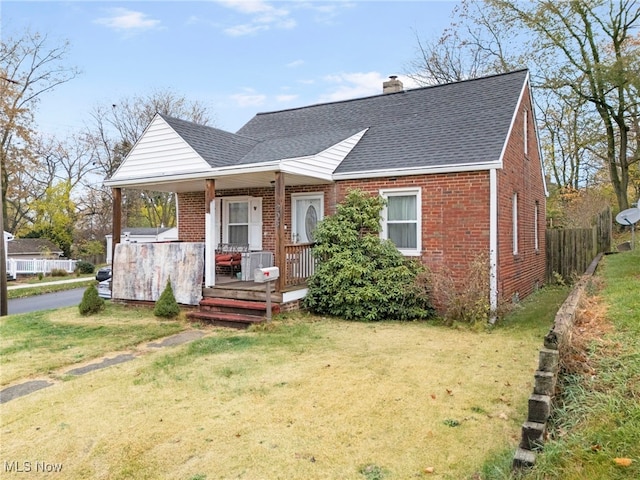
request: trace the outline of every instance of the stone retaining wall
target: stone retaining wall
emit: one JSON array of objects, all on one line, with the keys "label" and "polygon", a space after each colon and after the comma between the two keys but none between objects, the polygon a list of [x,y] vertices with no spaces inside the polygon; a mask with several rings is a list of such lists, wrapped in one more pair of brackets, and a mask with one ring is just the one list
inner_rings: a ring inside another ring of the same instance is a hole
[{"label": "stone retaining wall", "polygon": [[552,411],[556,385],[558,377],[560,355],[570,342],[577,309],[584,294],[585,288],[595,271],[602,256],[601,252],[595,258],[556,314],[553,326],[544,339],[543,347],[539,350],[539,362],[535,377],[534,389],[529,398],[527,419],[522,427],[521,441],[513,459],[513,469],[531,468],[535,464],[536,452],[543,448],[547,433],[547,423]]}]

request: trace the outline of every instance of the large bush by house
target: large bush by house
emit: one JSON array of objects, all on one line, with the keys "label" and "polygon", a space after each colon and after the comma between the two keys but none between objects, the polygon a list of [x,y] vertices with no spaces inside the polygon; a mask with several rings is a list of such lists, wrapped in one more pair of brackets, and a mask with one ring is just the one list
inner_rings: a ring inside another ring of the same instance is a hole
[{"label": "large bush by house", "polygon": [[316,313],[340,317],[350,320],[376,321],[385,320],[411,320],[429,318],[433,312],[428,294],[423,287],[425,282],[416,281],[425,271],[422,265],[403,256],[391,241],[380,239],[380,214],[385,205],[385,199],[356,190],[349,192],[343,203],[338,205],[336,213],[320,222],[314,233],[316,244],[312,252],[318,263],[314,275],[308,280],[308,293],[303,302],[304,307]]}]

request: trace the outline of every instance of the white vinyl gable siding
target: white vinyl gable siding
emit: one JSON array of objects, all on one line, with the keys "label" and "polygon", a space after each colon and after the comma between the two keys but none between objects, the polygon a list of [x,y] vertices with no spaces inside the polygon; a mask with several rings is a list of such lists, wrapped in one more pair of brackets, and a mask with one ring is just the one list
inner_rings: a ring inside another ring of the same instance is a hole
[{"label": "white vinyl gable siding", "polygon": [[194,149],[177,134],[160,116],[156,116],[145,132],[134,146],[126,159],[113,176],[110,181],[117,181],[132,178],[152,178],[170,175],[200,172],[211,170],[210,165],[196,153]]},{"label": "white vinyl gable siding", "polygon": [[281,160],[281,170],[286,173],[302,175],[329,180],[332,180],[332,174],[344,159],[358,143],[367,130],[366,129],[316,154],[310,156]]}]

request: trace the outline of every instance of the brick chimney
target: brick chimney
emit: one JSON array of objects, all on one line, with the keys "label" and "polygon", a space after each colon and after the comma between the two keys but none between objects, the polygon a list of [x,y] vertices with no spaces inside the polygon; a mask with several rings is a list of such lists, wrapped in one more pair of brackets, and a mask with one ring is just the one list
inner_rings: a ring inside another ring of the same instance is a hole
[{"label": "brick chimney", "polygon": [[392,93],[403,92],[403,85],[401,81],[394,75],[390,76],[388,81],[383,82],[383,94]]}]

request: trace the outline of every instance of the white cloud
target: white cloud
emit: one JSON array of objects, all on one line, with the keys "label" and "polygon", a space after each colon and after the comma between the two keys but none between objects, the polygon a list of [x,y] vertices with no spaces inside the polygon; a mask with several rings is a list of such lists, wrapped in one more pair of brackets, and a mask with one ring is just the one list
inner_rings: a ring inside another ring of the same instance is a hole
[{"label": "white cloud", "polygon": [[240,107],[253,107],[260,106],[264,104],[266,100],[266,95],[257,93],[254,89],[246,88],[244,93],[233,94],[230,98]]},{"label": "white cloud", "polygon": [[300,96],[295,94],[291,94],[285,95],[286,94],[276,95],[276,100],[280,103],[289,103],[295,100]]},{"label": "white cloud", "polygon": [[304,61],[299,59],[286,64],[286,67],[290,68],[294,68],[299,67],[305,64],[305,62]]},{"label": "white cloud", "polygon": [[324,80],[330,84],[336,85],[331,87],[332,91],[321,96],[319,100],[322,102],[336,101],[374,95],[382,92],[382,82],[387,79],[377,72],[368,72],[366,73],[344,73],[326,76]]},{"label": "white cloud", "polygon": [[225,28],[224,32],[233,36],[240,36],[253,34],[273,28],[284,29],[293,29],[297,24],[296,20],[291,18],[289,9],[282,8],[277,8],[262,0],[216,0],[219,4],[239,13],[250,17],[248,22],[244,22],[237,25]]},{"label": "white cloud", "polygon": [[154,29],[159,27],[161,23],[160,20],[151,19],[144,13],[123,8],[114,8],[109,10],[109,16],[97,19],[93,22],[115,30],[132,32],[133,31],[140,31]]},{"label": "white cloud", "polygon": [[[387,81],[390,77],[384,76],[377,72],[369,72],[361,73],[358,72],[354,73],[343,73],[325,76],[324,81],[335,86],[330,87],[331,91],[322,95],[319,99],[320,102],[330,102],[365,97],[382,93],[383,82]],[[417,86],[411,79],[399,76],[398,77],[403,83],[404,89],[416,88]]]}]

